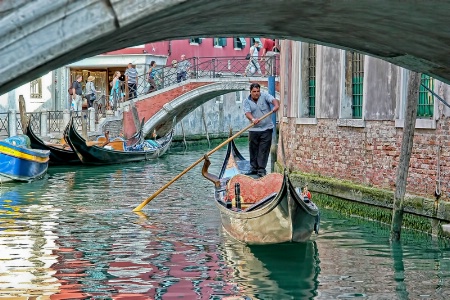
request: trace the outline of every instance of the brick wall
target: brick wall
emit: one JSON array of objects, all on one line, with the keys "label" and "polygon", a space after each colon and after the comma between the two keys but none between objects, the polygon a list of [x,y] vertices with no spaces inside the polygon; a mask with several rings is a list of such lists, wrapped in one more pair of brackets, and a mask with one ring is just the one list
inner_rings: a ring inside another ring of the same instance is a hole
[{"label": "brick wall", "polygon": [[[283,139],[286,151],[286,165],[294,170],[339,179],[390,190],[395,190],[396,170],[399,158],[403,129],[394,127],[394,121],[366,121],[366,126],[361,128],[337,126],[337,121],[333,119],[318,119],[318,125],[295,125],[295,119],[291,118],[288,122],[282,124]],[[428,130],[416,129],[407,185],[407,193],[433,198],[436,186],[438,160],[440,163],[440,172],[442,196],[441,200],[448,200],[450,173],[450,154],[448,150],[450,142],[448,119],[443,119],[436,130]],[[442,146],[440,156],[438,157],[438,145]],[[280,155],[278,160],[283,161]]]}]

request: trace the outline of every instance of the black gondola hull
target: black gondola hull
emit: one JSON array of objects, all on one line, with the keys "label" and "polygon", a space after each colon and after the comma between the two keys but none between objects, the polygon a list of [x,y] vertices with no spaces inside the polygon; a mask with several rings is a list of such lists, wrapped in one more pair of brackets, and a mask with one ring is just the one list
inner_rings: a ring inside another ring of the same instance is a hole
[{"label": "black gondola hull", "polygon": [[94,165],[105,165],[149,160],[157,158],[165,153],[168,149],[171,143],[173,135],[173,131],[164,137],[158,140],[160,147],[146,151],[122,151],[95,146],[88,146],[84,138],[80,136],[74,127],[72,119],[69,123],[69,129],[65,137],[68,143],[77,154],[83,164]]},{"label": "black gondola hull", "polygon": [[30,138],[31,148],[35,149],[48,150],[50,151],[50,156],[49,165],[77,165],[81,164],[81,161],[73,150],[69,149],[64,149],[60,148],[44,143],[32,130],[31,123],[29,122],[27,129],[26,135]]}]

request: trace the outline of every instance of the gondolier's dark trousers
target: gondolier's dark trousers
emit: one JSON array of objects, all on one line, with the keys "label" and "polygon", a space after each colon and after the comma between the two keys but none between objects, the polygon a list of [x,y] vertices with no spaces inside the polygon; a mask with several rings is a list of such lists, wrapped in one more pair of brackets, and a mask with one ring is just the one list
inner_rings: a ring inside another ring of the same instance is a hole
[{"label": "gondolier's dark trousers", "polygon": [[265,131],[249,131],[249,145],[250,163],[252,171],[256,171],[260,175],[266,175],[266,168],[270,151],[271,146],[273,129],[269,129]]}]

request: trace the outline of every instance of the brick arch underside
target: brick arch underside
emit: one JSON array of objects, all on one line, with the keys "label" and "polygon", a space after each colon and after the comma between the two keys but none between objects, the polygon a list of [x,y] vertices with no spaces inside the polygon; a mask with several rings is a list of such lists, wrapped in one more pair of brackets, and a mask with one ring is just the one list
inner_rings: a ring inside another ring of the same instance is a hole
[{"label": "brick arch underside", "polygon": [[38,0],[34,1],[19,0],[15,1],[0,1],[0,72],[6,76],[0,76],[0,95],[34,79],[49,71],[84,58],[114,50],[154,41],[195,37],[220,36],[264,36],[301,40],[346,49],[353,49],[410,69],[428,74],[450,84],[450,58],[446,45],[450,44],[450,31],[443,29],[448,27],[448,14],[450,2],[420,1],[413,0],[395,1],[388,0],[370,1],[351,0],[343,1],[315,0],[256,0],[236,1],[222,0],[208,1],[204,0],[138,1],[96,0],[84,1],[50,0]]}]

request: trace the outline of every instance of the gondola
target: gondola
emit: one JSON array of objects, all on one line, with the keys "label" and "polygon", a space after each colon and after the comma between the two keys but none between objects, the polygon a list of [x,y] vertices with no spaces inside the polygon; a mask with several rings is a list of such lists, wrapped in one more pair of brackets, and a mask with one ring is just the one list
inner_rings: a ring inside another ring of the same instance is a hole
[{"label": "gondola", "polygon": [[25,135],[20,135],[16,136],[10,137],[0,141],[0,183],[14,181],[19,181],[26,182],[38,179],[43,177],[47,171],[50,153],[48,150],[34,149],[30,148],[30,143],[28,137]]},{"label": "gondola", "polygon": [[161,138],[154,141],[145,141],[139,134],[128,140],[124,140],[119,138],[109,141],[109,138],[100,140],[87,142],[77,131],[72,118],[69,122],[68,130],[65,136],[65,139],[76,153],[83,164],[94,165],[105,165],[121,163],[143,161],[157,158],[165,153],[168,149],[172,141],[173,135],[173,130]]},{"label": "gondola", "polygon": [[227,152],[219,176],[208,173],[210,162],[206,155],[201,175],[215,184],[214,196],[216,205],[220,213],[223,228],[228,234],[237,240],[247,244],[270,244],[286,242],[304,242],[310,239],[311,234],[319,229],[319,208],[309,199],[302,197],[298,189],[293,186],[287,172],[279,173],[271,173],[257,180],[244,174],[250,169],[250,162],[241,155],[233,141],[228,144]]},{"label": "gondola", "polygon": [[[42,140],[34,133],[32,129],[31,122],[28,122],[26,133],[30,140],[31,147],[35,149],[48,150],[50,151],[50,156],[49,165],[74,165],[81,164],[81,162],[77,155],[67,143],[59,144],[46,142]],[[67,125],[64,132],[68,131],[68,127]]]}]

